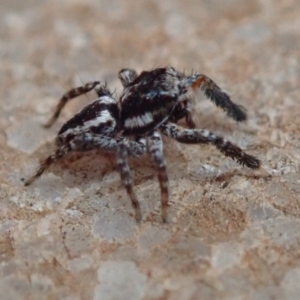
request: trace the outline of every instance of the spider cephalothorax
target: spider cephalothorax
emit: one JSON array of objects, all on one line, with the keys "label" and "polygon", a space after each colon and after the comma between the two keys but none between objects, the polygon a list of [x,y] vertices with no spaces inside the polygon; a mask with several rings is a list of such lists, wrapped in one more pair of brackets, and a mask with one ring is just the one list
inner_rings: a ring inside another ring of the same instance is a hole
[{"label": "spider cephalothorax", "polygon": [[[167,221],[167,208],[169,195],[168,188],[168,180],[165,161],[163,153],[163,145],[161,133],[182,143],[193,144],[211,144],[218,148],[223,154],[250,168],[255,169],[260,168],[260,160],[246,153],[237,146],[222,137],[203,129],[195,129],[195,92],[199,87],[210,100],[227,112],[227,115],[237,121],[244,121],[246,117],[245,109],[241,106],[234,104],[226,93],[224,93],[209,77],[197,73],[187,76],[171,67],[143,71],[139,76],[133,69],[122,69],[119,73],[119,77],[124,88],[118,102],[106,86],[97,81],[88,83],[81,87],[75,88],[64,94],[59,103],[53,116],[45,126],[50,127],[58,117],[62,109],[69,100],[94,89],[99,97],[93,103],[87,106],[63,125],[56,139],[56,150],[47,158],[41,164],[34,175],[26,181],[25,185],[29,185],[46,171],[53,164],[72,151],[85,151],[97,149],[116,153],[118,171],[135,210],[135,216],[137,221],[141,220],[140,206],[133,188],[133,181],[128,163],[128,155],[139,157],[148,152],[157,169],[161,192],[162,216],[163,221]],[[186,121],[187,128],[175,124],[183,117]]]}]

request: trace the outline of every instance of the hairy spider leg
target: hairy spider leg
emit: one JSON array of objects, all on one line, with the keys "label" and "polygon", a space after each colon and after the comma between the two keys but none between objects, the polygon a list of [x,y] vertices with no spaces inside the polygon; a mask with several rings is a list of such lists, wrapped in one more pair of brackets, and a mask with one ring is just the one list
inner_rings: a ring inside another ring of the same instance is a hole
[{"label": "hairy spider leg", "polygon": [[203,91],[207,98],[211,100],[215,105],[222,108],[227,114],[231,118],[238,122],[245,121],[247,118],[246,110],[243,106],[233,103],[230,98],[228,94],[221,90],[219,86],[210,78],[202,74],[196,73],[186,78],[186,84],[192,88],[195,92],[199,87]]},{"label": "hairy spider leg", "polygon": [[30,177],[24,184],[25,186],[29,186],[30,185],[46,171],[47,171],[52,164],[56,162],[62,158],[68,153],[71,151],[70,147],[69,147],[65,145],[58,148],[50,155],[45,159],[42,162],[37,169],[33,176]]},{"label": "hairy spider leg", "polygon": [[137,222],[141,222],[141,212],[140,205],[133,187],[133,180],[132,176],[128,162],[129,148],[129,143],[128,139],[124,138],[119,144],[119,146],[117,152],[117,167],[120,175],[121,181],[125,188],[127,193],[130,198],[132,205],[132,206],[135,211],[135,218]]},{"label": "hairy spider leg", "polygon": [[163,142],[161,136],[159,132],[155,131],[152,135],[147,138],[147,148],[152,160],[157,168],[160,187],[161,193],[161,198],[162,220],[164,223],[167,222],[167,211],[169,194],[168,185],[168,177],[167,173],[166,164],[163,152]]},{"label": "hairy spider leg", "polygon": [[218,150],[226,156],[236,160],[239,164],[244,165],[252,169],[256,169],[260,168],[261,164],[260,160],[255,157],[248,154],[236,145],[232,143],[224,138],[213,133],[205,129],[189,129],[183,128],[175,124],[171,123],[165,123],[159,127],[162,133],[176,140],[181,143],[192,144],[196,144],[201,143],[214,145]]},{"label": "hairy spider leg", "polygon": [[[86,132],[76,136],[69,141],[62,144],[49,156],[44,160],[42,162],[36,171],[34,175],[25,182],[25,186],[29,186],[46,171],[48,170],[51,165],[55,163],[61,159],[69,153],[74,151],[78,152],[82,152],[91,150],[96,149],[100,149],[108,152],[112,152],[116,153],[118,148],[119,141],[113,138],[103,135],[96,134],[91,132]],[[143,155],[146,151],[146,140],[143,138],[141,138],[136,141],[128,141],[128,153],[133,156],[137,157]]]},{"label": "hairy spider leg", "polygon": [[43,127],[48,128],[52,126],[59,116],[63,108],[67,103],[70,100],[87,93],[94,89],[101,82],[97,81],[93,81],[95,82],[90,82],[85,84],[85,85],[78,87],[72,89],[67,92],[61,97],[53,115],[49,120]]}]

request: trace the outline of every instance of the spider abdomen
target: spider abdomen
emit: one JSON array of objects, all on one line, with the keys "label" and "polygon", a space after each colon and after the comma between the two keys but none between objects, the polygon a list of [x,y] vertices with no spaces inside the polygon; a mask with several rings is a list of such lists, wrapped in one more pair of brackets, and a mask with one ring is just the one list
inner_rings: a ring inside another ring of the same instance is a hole
[{"label": "spider abdomen", "polygon": [[86,107],[74,116],[63,125],[58,134],[58,138],[57,142],[60,143],[61,141],[66,142],[73,138],[74,136],[79,134],[83,132],[91,132],[96,134],[100,134],[111,137],[115,136],[117,132],[119,124],[118,123],[119,114],[119,110],[116,102],[112,98],[106,97],[101,97]]}]

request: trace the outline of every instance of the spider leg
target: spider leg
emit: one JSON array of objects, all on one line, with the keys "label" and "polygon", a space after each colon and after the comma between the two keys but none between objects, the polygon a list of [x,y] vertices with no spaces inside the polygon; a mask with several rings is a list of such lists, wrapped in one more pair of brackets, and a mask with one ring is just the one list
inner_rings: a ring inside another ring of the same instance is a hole
[{"label": "spider leg", "polygon": [[231,118],[238,122],[245,121],[247,118],[246,110],[243,106],[233,103],[227,93],[223,92],[220,88],[213,80],[206,76],[202,74],[196,73],[186,78],[186,84],[192,88],[195,92],[199,87],[203,91],[207,98],[208,98],[217,106],[222,108],[227,114]]},{"label": "spider leg", "polygon": [[33,176],[30,177],[24,184],[25,186],[29,186],[46,171],[48,170],[50,166],[62,158],[68,153],[72,150],[70,148],[66,146],[62,146],[62,147],[57,148],[54,152],[45,159],[42,162],[37,169]]},{"label": "spider leg", "polygon": [[138,157],[142,155],[146,152],[146,140],[143,138],[139,138],[138,140],[134,141],[130,141],[129,144],[129,154],[135,157]]},{"label": "spider leg", "polygon": [[[42,162],[36,171],[34,175],[25,182],[25,186],[29,186],[31,184],[45,172],[49,169],[51,165],[55,163],[61,159],[69,153],[74,151],[78,152],[82,152],[91,150],[96,149],[100,149],[108,152],[112,152],[116,153],[118,148],[119,141],[115,139],[110,137],[89,132],[85,132],[78,135],[74,137],[70,140],[62,140],[55,151],[44,160]],[[129,154],[136,157],[140,156],[146,152],[146,143],[145,139],[141,138],[136,141],[130,141],[128,144],[128,150]]]},{"label": "spider leg", "polygon": [[236,145],[227,140],[222,137],[210,132],[210,131],[203,129],[186,129],[172,123],[165,123],[159,128],[162,133],[182,143],[193,144],[201,143],[214,145],[222,153],[226,156],[236,160],[239,164],[244,165],[252,169],[256,169],[260,168],[261,164],[260,160],[255,157],[248,154]]},{"label": "spider leg", "polygon": [[120,174],[121,180],[123,184],[125,187],[127,193],[131,200],[132,206],[135,211],[135,218],[137,222],[141,222],[141,212],[140,205],[137,198],[136,194],[133,188],[133,180],[130,169],[128,163],[129,146],[129,142],[125,137],[119,144],[119,146],[117,152],[117,164],[118,170]]},{"label": "spider leg", "polygon": [[184,117],[188,128],[194,128],[196,127],[197,119],[197,115],[192,112],[194,112],[194,108],[188,101],[184,101],[179,103],[178,103],[173,110],[172,113],[169,118],[169,121],[176,123]]},{"label": "spider leg", "polygon": [[162,219],[163,223],[167,222],[167,211],[169,194],[168,187],[168,178],[165,159],[163,153],[163,142],[161,136],[159,132],[155,131],[152,135],[147,138],[147,145],[148,151],[158,171],[158,177],[160,186],[161,194]]},{"label": "spider leg", "polygon": [[54,113],[47,123],[43,127],[48,128],[52,126],[59,116],[63,108],[67,103],[70,100],[79,96],[87,93],[95,88],[101,82],[97,81],[93,81],[95,82],[90,82],[82,86],[74,88],[70,90],[63,95],[59,101]]}]

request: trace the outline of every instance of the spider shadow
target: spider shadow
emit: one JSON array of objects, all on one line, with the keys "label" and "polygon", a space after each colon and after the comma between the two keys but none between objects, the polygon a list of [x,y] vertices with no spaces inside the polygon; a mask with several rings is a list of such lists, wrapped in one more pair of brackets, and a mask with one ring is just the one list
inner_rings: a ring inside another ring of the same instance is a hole
[{"label": "spider shadow", "polygon": [[198,110],[197,119],[197,128],[203,129],[207,129],[213,132],[220,133],[221,135],[225,134],[224,135],[233,133],[238,130],[239,131],[244,131],[244,130],[243,126],[240,126],[244,123],[238,123],[229,119],[224,114],[222,111],[212,111],[208,113],[200,112]]},{"label": "spider shadow", "polygon": [[[61,178],[68,187],[79,187],[83,190],[94,184],[99,185],[99,190],[103,186],[107,187],[109,184],[111,187],[111,191],[121,190],[122,186],[116,167],[116,155],[113,153],[109,153],[97,150],[86,152],[75,152],[68,155],[60,161],[51,167],[50,171]],[[147,154],[146,154],[139,158],[129,158],[129,163],[131,171],[135,180],[135,185],[141,184],[146,180],[155,176],[155,171],[153,168],[152,163]]]}]

